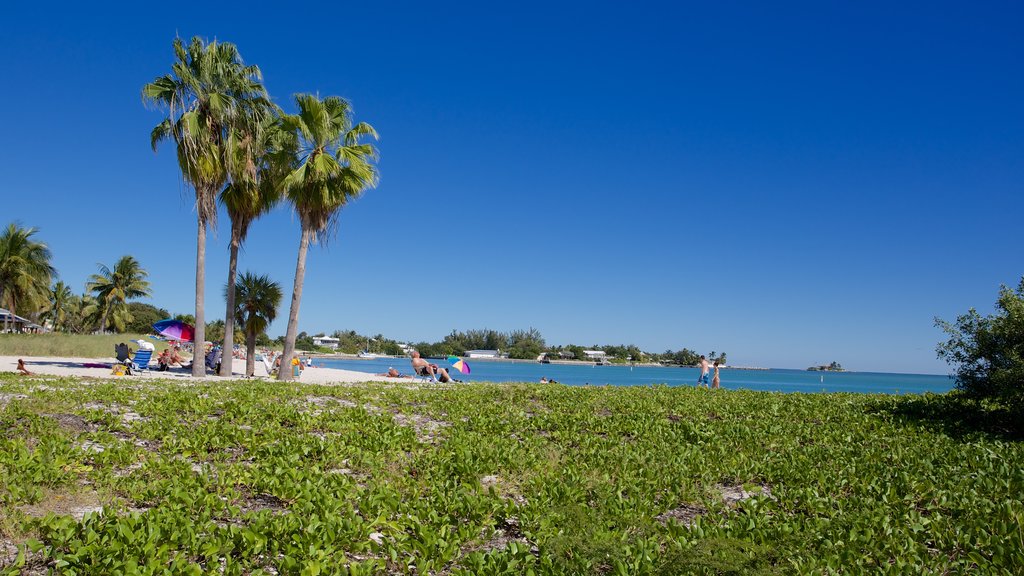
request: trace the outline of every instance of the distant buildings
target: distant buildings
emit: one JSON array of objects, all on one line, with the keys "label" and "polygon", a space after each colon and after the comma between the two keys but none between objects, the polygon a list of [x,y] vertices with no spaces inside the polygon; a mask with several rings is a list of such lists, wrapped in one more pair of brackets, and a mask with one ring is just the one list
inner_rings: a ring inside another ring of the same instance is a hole
[{"label": "distant buildings", "polygon": [[499,350],[470,350],[466,352],[466,358],[487,358],[496,359],[501,357]]},{"label": "distant buildings", "polygon": [[325,347],[330,349],[335,350],[339,347],[340,339],[326,336],[314,336],[312,339],[314,344],[319,347]]}]

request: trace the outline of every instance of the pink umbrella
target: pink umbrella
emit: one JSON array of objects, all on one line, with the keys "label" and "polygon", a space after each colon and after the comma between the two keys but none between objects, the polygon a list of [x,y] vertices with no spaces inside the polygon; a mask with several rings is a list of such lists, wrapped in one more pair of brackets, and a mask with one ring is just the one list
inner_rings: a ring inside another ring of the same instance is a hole
[{"label": "pink umbrella", "polygon": [[166,319],[158,322],[152,325],[153,329],[163,336],[173,339],[189,342],[194,339],[194,330],[193,326],[182,321],[171,319]]}]

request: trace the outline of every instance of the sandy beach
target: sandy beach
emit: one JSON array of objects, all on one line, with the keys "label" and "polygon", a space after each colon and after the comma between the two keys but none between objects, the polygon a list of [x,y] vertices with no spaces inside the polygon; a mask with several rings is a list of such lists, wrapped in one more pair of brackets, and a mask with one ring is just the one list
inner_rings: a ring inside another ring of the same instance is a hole
[{"label": "sandy beach", "polygon": [[[225,380],[222,376],[208,375],[203,378],[192,378],[191,369],[176,367],[164,372],[156,370],[156,363],[151,364],[151,369],[147,371],[135,372],[130,376],[116,376],[112,374],[111,365],[114,359],[52,357],[12,356],[0,356],[0,372],[15,372],[18,358],[23,359],[29,371],[42,375],[69,376],[120,379],[147,378],[182,380]],[[408,383],[413,380],[406,378],[392,378],[364,372],[318,367],[309,367],[303,371],[299,382],[314,384],[337,384],[371,382],[385,382]],[[232,371],[234,378],[244,378],[245,360],[233,359]],[[254,379],[271,381],[262,362],[256,362]],[[101,364],[105,367],[96,367]]]}]

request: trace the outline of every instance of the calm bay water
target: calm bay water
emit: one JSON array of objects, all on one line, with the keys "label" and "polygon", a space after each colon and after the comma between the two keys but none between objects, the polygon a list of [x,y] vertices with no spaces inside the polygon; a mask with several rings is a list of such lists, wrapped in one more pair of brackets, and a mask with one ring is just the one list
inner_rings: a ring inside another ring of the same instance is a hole
[{"label": "calm bay water", "polygon": [[[931,392],[942,393],[952,390],[954,383],[948,376],[857,372],[811,372],[803,370],[778,369],[762,370],[741,370],[721,369],[722,388],[788,392],[842,392],[898,394]],[[468,375],[453,372],[453,377],[466,381],[509,382],[537,382],[543,377],[568,385],[604,385],[627,386],[662,384],[673,386],[694,386],[699,370],[695,368],[606,366],[589,366],[468,360],[473,371]],[[391,358],[369,359],[316,358],[313,365],[373,373],[385,373],[390,366],[405,374],[412,373],[408,359]],[[452,370],[444,360],[430,360],[435,363]]]}]

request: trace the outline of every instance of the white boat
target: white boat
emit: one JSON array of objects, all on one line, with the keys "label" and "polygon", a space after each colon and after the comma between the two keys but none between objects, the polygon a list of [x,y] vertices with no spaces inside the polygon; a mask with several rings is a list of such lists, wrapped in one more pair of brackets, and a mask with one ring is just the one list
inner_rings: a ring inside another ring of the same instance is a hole
[{"label": "white boat", "polygon": [[364,351],[359,352],[357,356],[362,359],[373,359],[381,357],[380,355],[364,350]]}]

